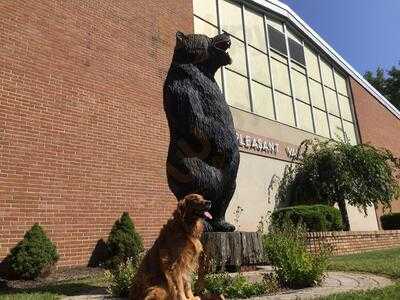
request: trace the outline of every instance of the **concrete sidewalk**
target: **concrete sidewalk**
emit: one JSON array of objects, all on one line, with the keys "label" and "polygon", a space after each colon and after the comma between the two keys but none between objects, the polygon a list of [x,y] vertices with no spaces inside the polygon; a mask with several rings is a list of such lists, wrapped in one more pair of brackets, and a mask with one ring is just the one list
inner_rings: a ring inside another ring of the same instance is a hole
[{"label": "concrete sidewalk", "polygon": [[[363,273],[331,272],[327,272],[325,278],[320,286],[296,290],[290,290],[273,295],[264,296],[249,298],[252,300],[295,300],[316,299],[333,294],[351,291],[364,290],[375,288],[382,288],[394,284],[394,281],[386,277]],[[80,300],[89,299],[94,300],[113,299],[105,295],[82,295],[80,296],[67,297],[63,299],[76,300]],[[256,280],[261,279],[262,273],[263,272],[257,271],[246,273],[250,280]]]}]

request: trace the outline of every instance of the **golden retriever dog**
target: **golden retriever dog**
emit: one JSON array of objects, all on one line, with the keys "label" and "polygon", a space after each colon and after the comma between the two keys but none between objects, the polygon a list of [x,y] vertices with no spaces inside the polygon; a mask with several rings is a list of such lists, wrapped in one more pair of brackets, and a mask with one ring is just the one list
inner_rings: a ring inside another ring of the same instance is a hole
[{"label": "golden retriever dog", "polygon": [[179,201],[173,216],[161,230],[159,236],[152,247],[148,250],[139,267],[130,291],[130,300],[200,300],[200,298],[194,296],[191,287],[190,274],[196,271],[198,263],[199,256],[202,251],[202,245],[200,239],[203,232],[203,218],[212,218],[208,211],[211,207],[211,202],[204,199],[201,195],[195,194],[189,194]]}]

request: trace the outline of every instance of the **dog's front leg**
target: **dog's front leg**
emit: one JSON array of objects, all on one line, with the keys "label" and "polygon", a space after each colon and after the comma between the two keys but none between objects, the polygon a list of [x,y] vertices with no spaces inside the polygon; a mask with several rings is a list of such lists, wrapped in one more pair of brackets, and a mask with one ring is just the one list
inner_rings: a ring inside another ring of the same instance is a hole
[{"label": "dog's front leg", "polygon": [[191,288],[191,284],[190,280],[189,280],[187,275],[183,277],[185,293],[186,297],[191,300],[200,300],[200,298],[194,296]]},{"label": "dog's front leg", "polygon": [[175,277],[174,276],[177,289],[178,299],[181,300],[192,300],[187,298],[185,292],[184,279],[180,273],[181,272],[177,272],[176,276]]}]

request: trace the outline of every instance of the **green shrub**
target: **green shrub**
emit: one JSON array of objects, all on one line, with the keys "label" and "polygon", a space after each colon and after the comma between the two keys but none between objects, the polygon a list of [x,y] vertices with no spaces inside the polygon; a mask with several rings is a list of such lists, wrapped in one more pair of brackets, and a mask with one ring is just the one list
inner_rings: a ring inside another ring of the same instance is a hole
[{"label": "green shrub", "polygon": [[263,280],[259,282],[251,282],[244,276],[240,274],[232,276],[227,273],[222,273],[220,274],[210,274],[205,277],[205,294],[213,294],[218,295],[222,294],[229,298],[249,298],[249,297],[262,295],[270,292],[274,292],[279,289],[277,281],[275,277],[271,276],[265,276]]},{"label": "green shrub", "polygon": [[39,224],[34,224],[30,230],[26,232],[22,241],[21,241],[11,250],[9,263],[12,270],[19,277],[23,279],[34,279],[43,274],[50,271],[52,266],[56,263],[59,258],[56,248],[49,238],[47,236]]},{"label": "green shrub", "polygon": [[115,269],[111,270],[107,270],[105,273],[105,278],[108,284],[107,291],[111,296],[116,297],[128,297],[131,285],[137,270],[137,262],[130,258],[129,258],[124,262],[120,263]]},{"label": "green shrub", "polygon": [[306,227],[307,231],[315,232],[324,231],[339,231],[343,229],[342,220],[340,212],[338,209],[327,205],[302,205],[284,208],[276,210],[272,213],[271,218],[272,225],[277,227],[281,227],[285,219],[288,219],[295,224],[302,222]]},{"label": "green shrub", "polygon": [[400,229],[400,213],[389,213],[391,214],[386,214],[381,216],[380,218],[383,230],[391,230]]},{"label": "green shrub", "polygon": [[135,262],[137,262],[140,254],[144,249],[141,237],[136,231],[133,223],[128,213],[124,212],[119,220],[117,220],[113,226],[108,239],[107,243],[107,247],[109,254],[110,258],[107,263],[107,266],[113,268],[117,267],[120,263],[125,262],[129,257]]},{"label": "green shrub", "polygon": [[307,251],[306,240],[306,231],[304,225],[301,224],[295,225],[287,219],[281,227],[272,227],[269,233],[263,237],[263,244],[265,252],[278,277],[279,281],[283,286],[291,288],[302,288],[312,286],[319,283],[323,279],[323,274],[327,266],[329,251],[327,247],[321,246],[321,251],[317,254],[313,254]]}]

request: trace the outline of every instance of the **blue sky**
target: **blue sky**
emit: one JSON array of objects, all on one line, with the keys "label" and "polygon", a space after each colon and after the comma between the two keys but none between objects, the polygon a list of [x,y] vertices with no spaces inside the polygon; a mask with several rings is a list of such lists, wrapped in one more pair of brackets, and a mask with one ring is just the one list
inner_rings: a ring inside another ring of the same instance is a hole
[{"label": "blue sky", "polygon": [[304,20],[348,62],[359,72],[363,75],[366,70],[374,70],[379,66],[387,69],[394,65],[398,65],[400,58],[400,0],[280,0],[288,5]]}]

